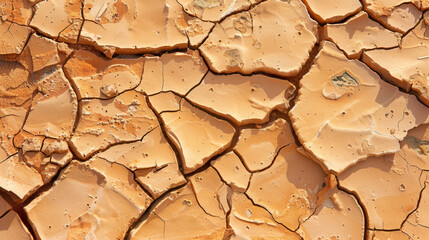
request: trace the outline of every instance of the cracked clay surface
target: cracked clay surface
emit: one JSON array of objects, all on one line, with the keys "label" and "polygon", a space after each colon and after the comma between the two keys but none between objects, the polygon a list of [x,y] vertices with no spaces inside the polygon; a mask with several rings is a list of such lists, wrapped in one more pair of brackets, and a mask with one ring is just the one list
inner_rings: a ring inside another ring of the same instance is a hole
[{"label": "cracked clay surface", "polygon": [[0,0],[0,240],[429,240],[429,0]]}]

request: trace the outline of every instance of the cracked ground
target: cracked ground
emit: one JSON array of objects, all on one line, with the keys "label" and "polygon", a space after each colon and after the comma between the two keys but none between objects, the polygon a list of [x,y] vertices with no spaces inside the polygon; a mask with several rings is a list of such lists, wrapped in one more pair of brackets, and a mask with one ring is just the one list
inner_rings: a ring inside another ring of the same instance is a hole
[{"label": "cracked ground", "polygon": [[429,0],[0,0],[0,240],[38,239],[45,240],[283,240],[429,240]]}]

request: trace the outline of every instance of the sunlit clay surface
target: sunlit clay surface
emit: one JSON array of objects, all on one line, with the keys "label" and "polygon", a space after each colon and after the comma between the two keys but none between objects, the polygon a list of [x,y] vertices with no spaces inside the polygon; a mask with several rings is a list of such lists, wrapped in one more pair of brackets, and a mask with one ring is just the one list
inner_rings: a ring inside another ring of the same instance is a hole
[{"label": "sunlit clay surface", "polygon": [[0,0],[0,240],[386,240],[429,240],[429,0]]}]

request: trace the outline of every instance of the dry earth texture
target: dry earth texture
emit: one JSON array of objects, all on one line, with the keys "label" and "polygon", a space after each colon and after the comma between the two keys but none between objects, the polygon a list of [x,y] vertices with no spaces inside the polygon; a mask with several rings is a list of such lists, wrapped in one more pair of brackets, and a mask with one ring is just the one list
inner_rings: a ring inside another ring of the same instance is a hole
[{"label": "dry earth texture", "polygon": [[429,240],[429,0],[0,0],[0,240],[119,240]]}]

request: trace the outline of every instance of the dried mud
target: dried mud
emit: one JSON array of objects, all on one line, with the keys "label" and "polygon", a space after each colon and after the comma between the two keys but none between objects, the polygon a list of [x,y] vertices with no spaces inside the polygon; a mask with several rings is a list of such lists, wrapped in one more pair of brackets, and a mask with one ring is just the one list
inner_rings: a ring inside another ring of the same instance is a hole
[{"label": "dried mud", "polygon": [[167,240],[272,240],[276,239],[333,240],[429,240],[429,16],[429,1],[422,0],[57,0],[0,0],[0,239],[80,240],[88,239]]}]

